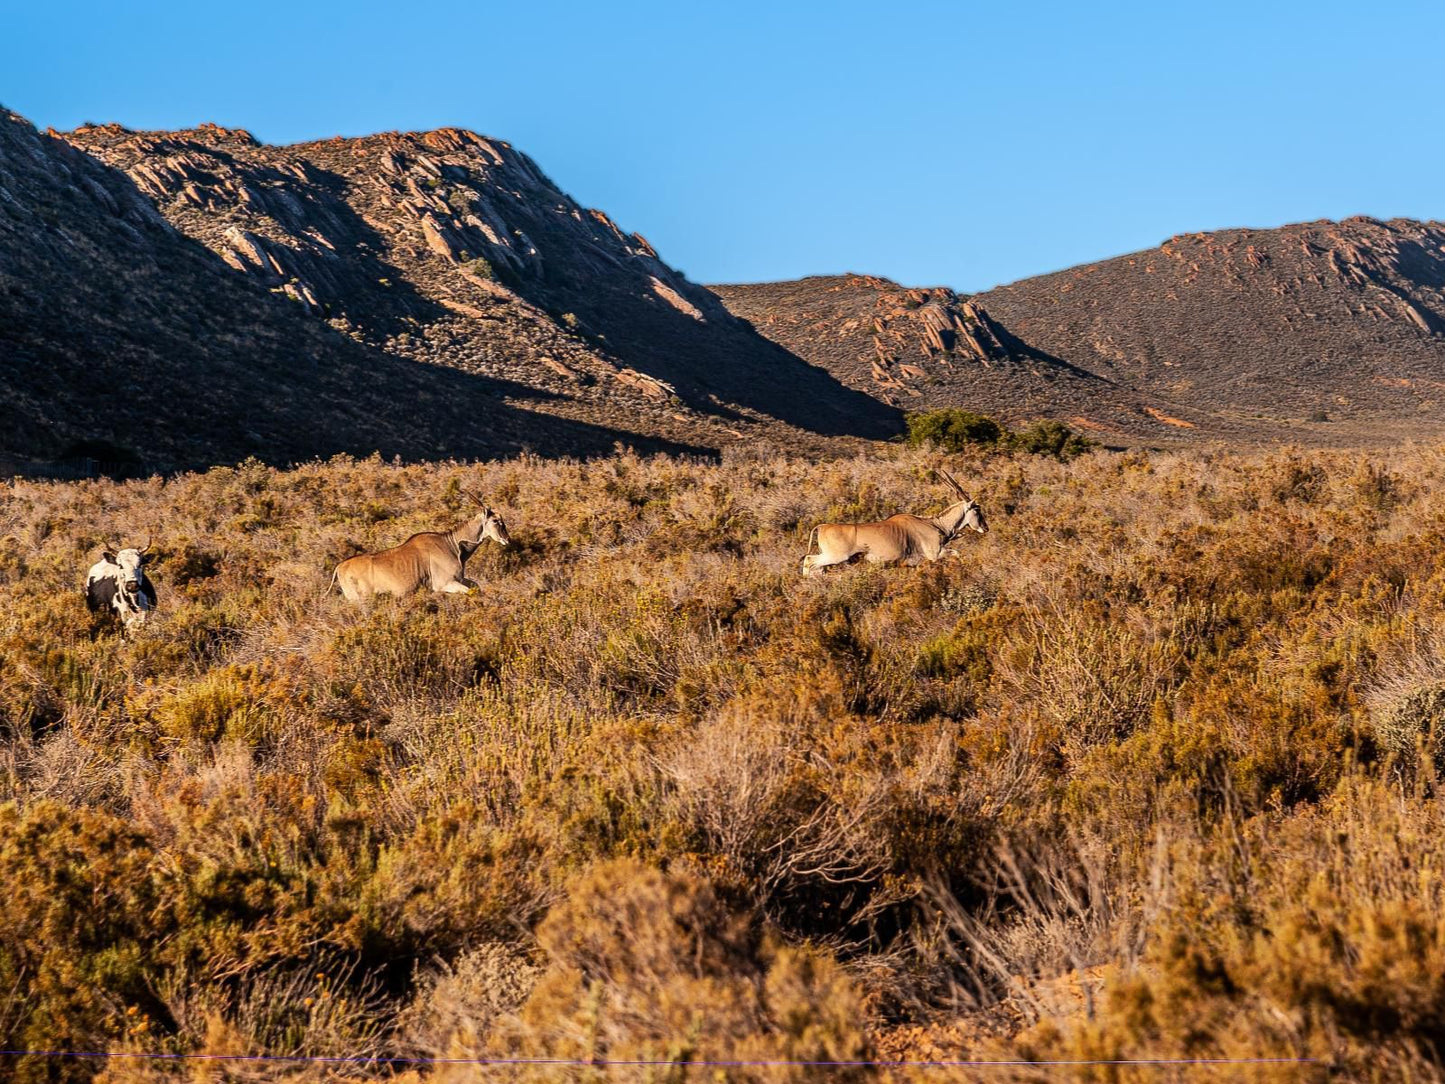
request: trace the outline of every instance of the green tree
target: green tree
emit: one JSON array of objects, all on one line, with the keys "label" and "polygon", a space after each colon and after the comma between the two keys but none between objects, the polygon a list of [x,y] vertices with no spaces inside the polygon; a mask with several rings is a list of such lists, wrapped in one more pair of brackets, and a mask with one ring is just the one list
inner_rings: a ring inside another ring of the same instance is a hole
[{"label": "green tree", "polygon": [[928,412],[911,414],[906,418],[908,444],[912,446],[933,445],[944,451],[957,452],[969,446],[995,446],[1007,436],[1007,430],[992,418],[966,410],[951,408]]}]

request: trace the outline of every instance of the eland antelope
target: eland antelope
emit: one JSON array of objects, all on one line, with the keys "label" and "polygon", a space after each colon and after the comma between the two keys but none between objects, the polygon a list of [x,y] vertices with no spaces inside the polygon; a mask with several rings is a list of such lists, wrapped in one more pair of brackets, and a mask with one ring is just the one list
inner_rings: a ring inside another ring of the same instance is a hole
[{"label": "eland antelope", "polygon": [[111,614],[120,622],[125,632],[133,631],[142,626],[157,603],[156,592],[144,570],[144,561],[151,544],[149,540],[141,549],[121,548],[109,543],[103,551],[102,558],[89,569],[85,585],[86,603],[91,612]]},{"label": "eland antelope", "polygon": [[385,593],[400,596],[426,585],[434,592],[465,593],[475,589],[478,585],[464,576],[465,562],[486,538],[505,546],[509,544],[510,538],[503,520],[472,492],[464,491],[482,511],[451,532],[426,532],[413,535],[400,545],[377,553],[356,555],[341,562],[333,573],[332,586],[338,585],[346,599],[354,601]]},{"label": "eland antelope", "polygon": [[815,537],[819,553],[804,555],[802,572],[805,576],[828,566],[845,562],[861,553],[868,562],[880,563],[893,562],[918,557],[933,561],[939,558],[945,546],[966,528],[984,534],[988,528],[981,506],[965,494],[959,483],[946,471],[941,471],[942,476],[959,499],[937,517],[926,518],[905,514],[894,515],[881,522],[854,524],[819,524],[810,535],[809,549]]}]

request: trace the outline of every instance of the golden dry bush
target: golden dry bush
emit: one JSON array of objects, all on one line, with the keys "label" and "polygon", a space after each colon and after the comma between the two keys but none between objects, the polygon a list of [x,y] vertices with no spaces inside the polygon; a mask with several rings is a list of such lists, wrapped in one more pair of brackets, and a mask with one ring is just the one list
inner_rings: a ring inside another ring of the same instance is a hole
[{"label": "golden dry bush", "polygon": [[[1318,809],[1288,819],[1273,817],[1177,841],[1163,848],[1147,905],[1144,951],[1137,961],[1113,967],[1093,1018],[1042,1019],[1016,1038],[1011,1051],[1029,1058],[1178,1059],[1282,1059],[1279,1065],[1199,1065],[1190,1070],[1190,1080],[1327,1080],[1434,1080],[1440,1077],[1437,1043],[1445,1018],[1445,949],[1438,803],[1404,800],[1377,782],[1349,781]],[[1144,1066],[1094,1070],[1093,1079],[1144,1080],[1155,1070]],[[1046,1079],[1025,1071],[1012,1079]]]},{"label": "golden dry bush", "polygon": [[[1337,1078],[1440,1080],[1437,850],[1445,581],[1445,450],[1418,446],[1366,453],[1309,449],[1091,452],[1073,458],[882,447],[821,460],[753,447],[715,461],[619,452],[603,459],[412,463],[342,457],[281,470],[255,462],[162,480],[4,483],[0,495],[0,884],[0,1045],[13,1050],[82,1044],[175,1052],[368,1050],[384,1057],[640,1053],[674,1063],[691,1051],[736,1060],[1003,1056],[1091,1057],[1304,1052]],[[347,603],[329,587],[338,561],[460,520],[466,489],[481,493],[506,517],[514,545],[482,548],[468,563],[477,593]],[[840,567],[804,580],[799,566],[816,522],[943,509],[942,466],[983,502],[992,530],[958,539],[934,565]],[[79,585],[104,540],[152,537],[160,610],[128,638],[86,612]],[[31,1059],[12,1066],[18,1080],[89,1080],[98,1066]],[[1160,1070],[1094,1067],[1079,1078],[1130,1079]],[[374,1064],[326,1069],[341,1078],[402,1072]],[[212,1072],[152,1066],[155,1080]],[[1308,1079],[1314,1068],[1279,1067],[1278,1079]]]},{"label": "golden dry bush", "polygon": [[[717,1063],[700,1071],[723,1080],[805,1080],[812,1074],[803,1062],[867,1060],[869,1048],[862,1026],[862,1002],[850,979],[827,954],[813,948],[780,946],[763,940],[750,915],[727,905],[707,881],[692,875],[664,873],[623,859],[591,868],[574,881],[566,902],[554,909],[538,928],[539,944],[549,963],[514,1019],[497,1027],[492,1050],[513,1057],[578,1062],[577,1066],[537,1065],[518,1070],[522,1079],[589,1079],[597,1074],[586,1062],[657,1062],[647,1077],[683,1077],[685,1066],[666,1072],[667,1063]],[[843,1080],[860,1074],[843,1070]]]}]

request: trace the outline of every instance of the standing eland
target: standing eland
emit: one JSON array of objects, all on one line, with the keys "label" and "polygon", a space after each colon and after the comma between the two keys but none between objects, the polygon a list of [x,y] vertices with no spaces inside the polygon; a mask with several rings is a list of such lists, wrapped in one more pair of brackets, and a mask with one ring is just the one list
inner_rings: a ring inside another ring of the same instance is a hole
[{"label": "standing eland", "polygon": [[101,559],[89,568],[85,585],[86,605],[92,613],[107,613],[120,621],[123,633],[136,631],[144,624],[149,614],[157,605],[156,592],[143,567],[151,543],[148,539],[142,549],[122,548],[109,543],[103,551]]},{"label": "standing eland", "polygon": [[479,586],[464,575],[466,561],[486,538],[507,546],[510,538],[503,520],[476,495],[463,490],[482,510],[473,518],[450,532],[426,532],[415,534],[398,546],[373,554],[360,554],[342,561],[333,573],[332,586],[338,585],[346,599],[356,601],[384,593],[401,596],[427,584],[433,592],[468,593]]},{"label": "standing eland", "polygon": [[810,535],[810,550],[815,537],[819,553],[804,555],[802,570],[805,576],[828,566],[842,563],[861,553],[868,562],[887,563],[918,557],[931,561],[939,559],[945,546],[966,528],[982,534],[988,530],[984,514],[980,506],[965,494],[959,483],[946,471],[940,470],[941,475],[960,499],[935,518],[926,518],[905,514],[894,515],[883,521],[858,524],[819,524]]}]

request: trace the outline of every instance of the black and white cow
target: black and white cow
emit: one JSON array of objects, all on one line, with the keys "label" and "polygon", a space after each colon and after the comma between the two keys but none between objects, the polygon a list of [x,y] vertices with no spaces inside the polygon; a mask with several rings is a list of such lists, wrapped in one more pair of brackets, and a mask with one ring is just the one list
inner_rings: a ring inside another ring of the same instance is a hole
[{"label": "black and white cow", "polygon": [[88,572],[85,588],[87,606],[91,611],[114,614],[126,631],[138,630],[157,603],[156,593],[143,568],[146,552],[150,549],[149,542],[142,549],[109,547],[103,552],[102,559],[93,565]]}]

